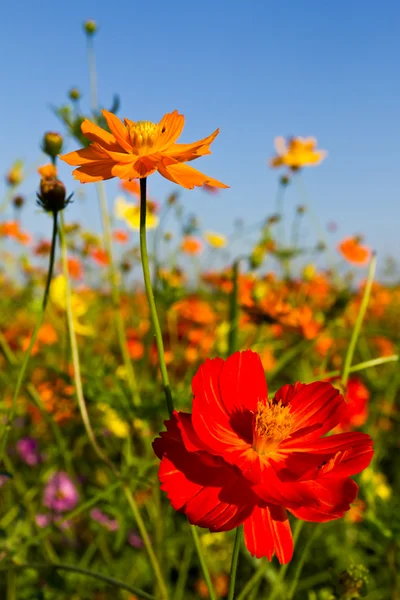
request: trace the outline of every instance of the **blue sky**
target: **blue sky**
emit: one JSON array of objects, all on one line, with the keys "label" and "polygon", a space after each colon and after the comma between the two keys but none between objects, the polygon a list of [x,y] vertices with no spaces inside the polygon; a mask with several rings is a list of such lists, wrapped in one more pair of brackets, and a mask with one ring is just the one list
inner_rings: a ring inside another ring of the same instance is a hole
[{"label": "blue sky", "polygon": [[[400,80],[398,76],[400,5],[394,0],[389,0],[381,6],[371,0],[324,2],[317,0],[282,3],[254,0],[246,5],[240,1],[165,2],[157,1],[142,3],[122,0],[112,3],[104,0],[56,3],[45,0],[34,3],[17,1],[4,3],[0,31],[2,93],[0,97],[0,167],[3,173],[17,157],[33,167],[43,161],[38,145],[45,130],[62,130],[49,106],[65,103],[67,90],[76,85],[83,94],[82,106],[88,110],[90,101],[85,39],[81,23],[88,18],[96,20],[100,28],[95,40],[100,104],[108,108],[115,92],[121,97],[120,115],[136,120],[158,120],[167,112],[177,109],[187,118],[181,142],[195,141],[220,127],[221,133],[212,146],[212,155],[198,160],[195,167],[232,186],[214,197],[199,190],[181,192],[187,211],[199,214],[204,228],[229,233],[236,218],[242,217],[249,225],[274,211],[277,173],[267,167],[267,160],[273,153],[273,138],[278,135],[317,136],[319,145],[330,153],[323,165],[303,172],[311,203],[322,224],[335,220],[340,226],[332,240],[360,232],[382,259],[388,253],[398,255],[400,211],[398,175],[400,126],[399,117]],[[77,200],[68,210],[69,220],[84,219],[90,229],[99,224],[95,185],[85,185],[85,201]],[[22,187],[29,200],[22,224],[37,233],[46,233],[50,227],[46,218],[35,209],[34,196],[37,179],[33,176]],[[148,182],[152,196],[161,200],[175,186],[155,174]],[[301,200],[295,188],[289,190],[286,203],[288,215]],[[80,186],[70,178],[70,167],[62,166],[61,175],[71,190]],[[110,202],[115,195],[116,184],[107,182]],[[66,149],[73,150],[79,145],[70,140]]]}]

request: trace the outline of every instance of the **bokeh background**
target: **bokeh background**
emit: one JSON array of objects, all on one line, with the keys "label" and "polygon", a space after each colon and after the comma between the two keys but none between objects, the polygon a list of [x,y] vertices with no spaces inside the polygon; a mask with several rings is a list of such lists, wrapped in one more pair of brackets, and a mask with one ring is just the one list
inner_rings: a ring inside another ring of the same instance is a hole
[{"label": "bokeh background", "polygon": [[[82,92],[81,108],[89,114],[90,100],[85,37],[81,25],[85,19],[94,18],[100,27],[95,40],[100,105],[110,108],[114,93],[122,99],[119,114],[135,120],[159,120],[163,114],[176,108],[187,117],[181,142],[194,141],[220,127],[221,133],[213,145],[213,156],[202,158],[201,170],[229,184],[231,188],[213,197],[200,189],[185,193],[185,206],[200,217],[203,227],[230,234],[235,219],[242,218],[249,225],[273,211],[277,178],[266,162],[274,153],[273,140],[276,135],[317,136],[320,147],[329,151],[329,156],[317,169],[304,170],[309,199],[323,224],[333,220],[339,225],[331,243],[351,234],[364,234],[366,243],[377,251],[379,258],[398,253],[400,208],[398,189],[400,79],[398,75],[400,5],[394,0],[389,0],[380,6],[373,0],[329,3],[317,1],[280,3],[255,0],[247,4],[212,0],[138,3],[123,0],[115,4],[105,0],[59,3],[42,0],[38,3],[5,1],[2,6],[0,75],[3,85],[0,97],[0,163],[6,168],[18,157],[31,167],[32,177],[26,180],[20,190],[31,199],[22,217],[32,233],[45,233],[49,228],[33,201],[38,179],[34,167],[46,161],[38,149],[44,130],[64,130],[51,108],[67,102],[67,91],[74,85]],[[100,229],[95,186],[84,186],[85,202],[78,198],[69,210],[71,220],[85,220],[94,229]],[[153,197],[162,199],[174,186],[159,176],[151,177],[150,190]],[[82,187],[71,178],[69,166],[60,163],[60,173],[70,190]],[[287,195],[286,210],[289,217],[300,200],[294,188]],[[116,182],[108,182],[109,197],[118,190]],[[78,147],[70,139],[67,151]]]}]

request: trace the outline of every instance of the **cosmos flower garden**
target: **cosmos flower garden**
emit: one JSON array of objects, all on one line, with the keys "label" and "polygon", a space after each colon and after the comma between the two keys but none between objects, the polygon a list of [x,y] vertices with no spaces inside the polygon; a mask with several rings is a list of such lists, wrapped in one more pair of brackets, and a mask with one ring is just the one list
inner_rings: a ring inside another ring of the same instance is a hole
[{"label": "cosmos flower garden", "polygon": [[[118,107],[81,112],[79,90],[73,88],[67,104],[56,109],[61,130],[43,132],[41,165],[32,174],[37,197],[23,197],[19,190],[29,168],[19,161],[3,166],[7,190],[0,207],[1,280],[0,343],[1,382],[0,431],[0,598],[58,600],[154,599],[187,600],[202,598],[237,600],[394,600],[399,597],[400,478],[396,464],[399,447],[399,361],[400,289],[398,272],[376,277],[377,256],[357,232],[334,245],[320,228],[309,227],[306,244],[301,231],[318,220],[301,193],[291,221],[284,217],[284,199],[304,188],[303,170],[316,167],[328,157],[313,137],[275,138],[275,151],[266,144],[265,167],[277,181],[277,196],[261,223],[237,225],[231,236],[207,230],[185,208],[185,198],[195,186],[217,201],[230,182],[220,182],[210,160],[212,177],[202,172],[202,157],[211,153],[218,129],[195,142],[186,142],[184,116],[174,109],[152,123],[145,115],[119,114]],[[100,233],[69,219],[70,206],[82,186],[96,188],[102,222]],[[49,235],[35,239],[23,217],[25,204],[36,200]],[[152,177],[167,179],[171,192],[165,199],[150,196]],[[69,190],[59,176],[60,164],[70,165],[77,187]],[[93,54],[97,24],[88,20],[83,28]],[[120,193],[116,199],[107,198],[105,180],[117,180]]]}]

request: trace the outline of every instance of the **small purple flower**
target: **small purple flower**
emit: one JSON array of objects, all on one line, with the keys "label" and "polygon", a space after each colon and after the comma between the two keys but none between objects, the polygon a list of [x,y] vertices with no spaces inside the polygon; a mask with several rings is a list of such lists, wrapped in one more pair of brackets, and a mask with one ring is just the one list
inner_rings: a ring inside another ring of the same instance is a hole
[{"label": "small purple flower", "polygon": [[128,543],[133,547],[137,549],[141,549],[144,546],[143,541],[139,534],[135,531],[131,531],[128,535]]},{"label": "small purple flower", "polygon": [[20,439],[17,443],[17,451],[21,459],[28,465],[33,466],[37,465],[40,461],[41,457],[38,449],[38,445],[37,441],[33,438],[29,437],[25,437]]},{"label": "small purple flower", "polygon": [[36,523],[39,528],[44,528],[48,526],[51,522],[51,515],[49,514],[45,514],[41,513],[43,514],[37,514],[35,517],[35,521]]},{"label": "small purple flower", "polygon": [[119,529],[119,525],[118,520],[112,519],[98,508],[94,508],[90,513],[90,517],[102,525],[110,531],[116,531]]},{"label": "small purple flower", "polygon": [[65,472],[58,472],[51,477],[47,483],[44,492],[43,504],[51,510],[58,513],[68,511],[74,509],[79,500],[79,494],[73,482]]}]

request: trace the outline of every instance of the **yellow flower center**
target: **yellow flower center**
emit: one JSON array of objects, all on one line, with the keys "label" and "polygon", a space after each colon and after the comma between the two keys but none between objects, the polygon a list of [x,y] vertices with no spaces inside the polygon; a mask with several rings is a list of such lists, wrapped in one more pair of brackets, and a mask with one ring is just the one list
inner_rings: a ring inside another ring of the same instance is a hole
[{"label": "yellow flower center", "polygon": [[149,121],[139,121],[130,126],[129,133],[131,142],[135,151],[139,154],[143,154],[150,150],[154,145],[160,134],[159,125]]},{"label": "yellow flower center", "polygon": [[273,400],[261,400],[258,403],[256,412],[253,419],[253,447],[259,454],[263,455],[276,448],[279,443],[290,435],[294,424],[294,416],[290,413],[291,409],[290,405],[284,406],[281,401],[277,402]]}]

